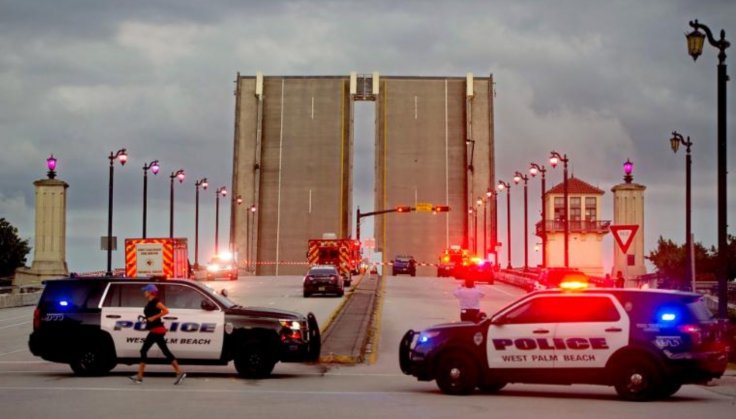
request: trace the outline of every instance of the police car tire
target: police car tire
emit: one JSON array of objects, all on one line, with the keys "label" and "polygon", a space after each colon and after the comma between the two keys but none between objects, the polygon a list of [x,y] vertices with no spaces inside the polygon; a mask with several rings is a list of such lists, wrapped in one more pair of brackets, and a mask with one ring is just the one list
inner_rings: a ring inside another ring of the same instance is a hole
[{"label": "police car tire", "polygon": [[72,360],[69,365],[75,374],[81,376],[98,376],[106,374],[115,367],[116,363],[109,351],[105,349],[104,345],[98,342],[94,342],[79,349]]},{"label": "police car tire", "polygon": [[660,390],[658,396],[660,399],[664,399],[668,398],[672,396],[680,390],[682,384],[678,382],[671,382],[663,384]]},{"label": "police car tire", "polygon": [[472,359],[467,355],[461,352],[449,352],[442,356],[439,361],[436,377],[436,381],[438,386],[443,393],[453,395],[467,395],[473,392],[478,383],[478,370]]},{"label": "police car tire", "polygon": [[304,291],[303,293],[303,297],[306,298],[310,297],[311,295],[311,293]]},{"label": "police car tire", "polygon": [[625,400],[634,401],[646,401],[653,400],[661,396],[662,375],[656,365],[651,361],[643,357],[636,357],[632,359],[623,361],[616,369],[615,386],[618,395]]},{"label": "police car tire", "polygon": [[259,342],[253,342],[244,346],[234,360],[235,367],[240,376],[247,378],[264,378],[269,376],[273,370],[275,363],[271,358],[265,345]]}]

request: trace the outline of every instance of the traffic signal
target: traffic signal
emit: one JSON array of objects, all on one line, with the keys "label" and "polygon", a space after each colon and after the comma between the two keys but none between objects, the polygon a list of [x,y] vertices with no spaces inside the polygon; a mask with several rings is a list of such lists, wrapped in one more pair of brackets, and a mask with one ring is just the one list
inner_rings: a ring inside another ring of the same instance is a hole
[{"label": "traffic signal", "polygon": [[433,208],[433,212],[449,212],[450,208],[449,206],[436,206]]},{"label": "traffic signal", "polygon": [[400,213],[409,212],[411,212],[412,208],[409,206],[400,206],[396,208],[396,211]]}]

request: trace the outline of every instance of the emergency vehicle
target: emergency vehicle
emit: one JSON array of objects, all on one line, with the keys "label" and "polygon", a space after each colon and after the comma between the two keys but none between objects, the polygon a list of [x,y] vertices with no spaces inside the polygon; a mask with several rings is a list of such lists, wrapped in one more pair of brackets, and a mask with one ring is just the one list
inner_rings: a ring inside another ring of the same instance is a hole
[{"label": "emergency vehicle", "polygon": [[308,241],[307,261],[311,266],[320,265],[331,265],[335,266],[342,277],[344,278],[345,286],[350,286],[352,275],[359,273],[362,259],[360,245],[360,241],[349,239],[338,239],[334,234],[328,233],[324,233],[322,239],[313,239]]},{"label": "emergency vehicle", "polygon": [[[29,349],[34,355],[52,362],[67,363],[77,375],[104,375],[118,364],[130,365],[140,361],[140,350],[147,333],[144,321],[139,319],[147,302],[140,288],[153,283],[159,290],[159,298],[169,309],[169,314],[163,318],[168,346],[181,364],[204,365],[226,365],[232,360],[239,375],[248,378],[260,378],[269,376],[277,362],[313,362],[319,359],[321,347],[319,327],[313,314],[303,315],[299,313],[271,308],[243,307],[201,284],[186,280],[144,280],[124,278],[106,277],[98,278],[48,280],[33,315],[33,329],[29,341]],[[149,353],[149,363],[164,364],[168,362],[155,345]]]},{"label": "emergency vehicle", "polygon": [[452,245],[452,246],[444,250],[443,254],[440,255],[437,273],[437,277],[447,277],[456,276],[456,273],[460,271],[462,267],[468,264],[470,259],[469,253],[466,249],[462,249],[460,245]]},{"label": "emergency vehicle", "polygon": [[499,391],[508,383],[574,384],[579,383],[614,386],[620,398],[637,401],[663,399],[675,394],[683,384],[706,382],[723,374],[727,366],[728,346],[725,331],[711,315],[699,294],[673,291],[594,288],[572,292],[561,289],[537,291],[526,295],[479,323],[467,322],[438,325],[420,332],[408,331],[400,342],[399,358],[402,372],[423,381],[436,380],[438,387],[446,394],[468,394],[477,388],[490,393]]},{"label": "emergency vehicle", "polygon": [[187,243],[187,238],[127,238],[125,242],[125,257],[126,263],[125,276],[129,278],[144,277],[189,278],[189,269]]}]

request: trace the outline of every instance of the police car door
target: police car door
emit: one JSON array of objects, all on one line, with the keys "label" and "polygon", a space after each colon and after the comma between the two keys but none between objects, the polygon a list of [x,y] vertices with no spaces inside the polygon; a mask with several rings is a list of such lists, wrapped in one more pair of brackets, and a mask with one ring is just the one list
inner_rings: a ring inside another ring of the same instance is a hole
[{"label": "police car door", "polygon": [[[162,300],[169,309],[169,314],[163,318],[167,330],[167,340],[169,347],[176,357],[184,359],[219,359],[222,353],[224,337],[224,311],[207,296],[195,287],[186,284],[176,283],[168,283],[163,286]],[[203,309],[203,301],[208,301],[212,310]]]},{"label": "police car door", "polygon": [[561,307],[568,307],[564,312],[564,318],[558,323],[555,334],[555,340],[563,349],[557,350],[558,358],[555,368],[601,368],[605,366],[607,361],[616,350],[627,345],[629,334],[629,320],[623,309],[616,299],[609,295],[603,294],[587,294],[560,295]]},{"label": "police car door", "polygon": [[[143,309],[147,302],[141,290],[143,283],[109,283],[101,302],[101,328],[112,336],[117,358],[138,358],[140,354],[140,349],[147,333],[144,322],[138,320],[138,316],[143,314]],[[156,352],[152,350],[150,356],[162,356],[156,347]]]},{"label": "police car door", "polygon": [[490,369],[523,368],[553,368],[555,363],[555,350],[552,340],[555,332],[556,320],[548,308],[549,297],[535,296],[521,302],[494,316],[489,327],[487,342],[487,350],[488,364]]}]

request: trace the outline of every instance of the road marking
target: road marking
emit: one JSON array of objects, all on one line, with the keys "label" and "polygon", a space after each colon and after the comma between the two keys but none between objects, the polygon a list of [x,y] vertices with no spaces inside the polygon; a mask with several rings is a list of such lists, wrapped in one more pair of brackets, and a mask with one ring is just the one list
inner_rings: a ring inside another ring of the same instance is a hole
[{"label": "road marking", "polygon": [[27,321],[25,322],[24,322],[8,325],[0,327],[0,331],[2,329],[19,326],[26,324],[32,323],[30,322],[32,321]]},{"label": "road marking", "polygon": [[[237,390],[221,389],[198,389],[177,387],[169,389],[161,387],[156,388],[139,386],[117,387],[109,387],[105,388],[97,387],[43,387],[21,386],[16,387],[12,386],[0,386],[0,390],[9,391],[31,391],[35,392],[42,391],[78,391],[101,392],[122,392],[169,393],[178,392],[201,393],[214,393],[221,394],[225,393],[238,394],[274,394],[297,395],[364,395],[368,394],[379,395],[387,395],[401,393],[416,393],[413,391],[398,391],[394,390],[390,391],[316,391],[294,390],[245,390],[241,389]],[[191,377],[188,381],[193,381]]]},{"label": "road marking", "polygon": [[[26,350],[26,348],[21,348],[19,349],[4,353],[0,353],[0,356],[3,356],[19,352]],[[1,360],[0,362],[2,362]]]}]

